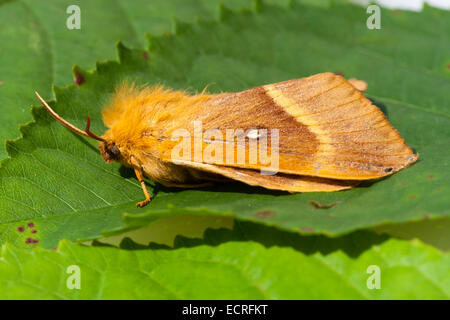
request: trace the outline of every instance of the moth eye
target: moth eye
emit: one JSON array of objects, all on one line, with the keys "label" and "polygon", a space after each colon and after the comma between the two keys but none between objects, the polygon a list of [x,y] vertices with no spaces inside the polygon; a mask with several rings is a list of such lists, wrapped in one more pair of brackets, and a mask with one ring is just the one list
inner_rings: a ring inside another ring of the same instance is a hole
[{"label": "moth eye", "polygon": [[111,153],[116,156],[120,154],[120,150],[119,149],[115,144],[111,149]]}]

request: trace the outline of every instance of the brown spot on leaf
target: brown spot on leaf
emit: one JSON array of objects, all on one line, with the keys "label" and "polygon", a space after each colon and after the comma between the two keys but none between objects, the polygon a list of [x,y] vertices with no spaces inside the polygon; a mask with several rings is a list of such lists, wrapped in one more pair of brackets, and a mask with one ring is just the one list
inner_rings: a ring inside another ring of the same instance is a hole
[{"label": "brown spot on leaf", "polygon": [[35,226],[33,222],[29,222],[28,224],[27,222],[27,226],[30,228],[33,228]]},{"label": "brown spot on leaf", "polygon": [[37,239],[32,239],[32,243],[36,243],[34,244],[39,243],[39,240]]},{"label": "brown spot on leaf", "polygon": [[1,85],[5,82],[2,81],[0,81],[0,85]]},{"label": "brown spot on leaf", "polygon": [[315,231],[314,228],[310,227],[300,227],[300,230],[304,232],[313,232]]},{"label": "brown spot on leaf", "polygon": [[327,209],[331,208],[340,203],[340,201],[335,202],[330,204],[322,204],[316,201],[312,200],[311,200],[307,202],[309,203],[308,204],[312,206],[313,208],[318,209]]},{"label": "brown spot on leaf", "polygon": [[30,232],[33,234],[37,233],[37,231],[38,230],[34,229]]},{"label": "brown spot on leaf", "polygon": [[32,238],[28,237],[27,239],[26,237],[25,244],[31,244],[33,240]]},{"label": "brown spot on leaf", "polygon": [[85,79],[83,75],[76,69],[74,69],[74,81],[77,86],[78,86],[82,85],[85,81]]},{"label": "brown spot on leaf", "polygon": [[344,77],[345,77],[344,73],[339,71],[335,71],[333,72],[336,76],[337,75]]},{"label": "brown spot on leaf", "polygon": [[271,211],[261,211],[256,213],[255,212],[254,217],[258,218],[262,218],[262,219],[275,215],[275,212]]},{"label": "brown spot on leaf", "polygon": [[25,227],[21,226],[18,226],[20,227],[17,227],[17,231],[21,233],[25,231]]},{"label": "brown spot on leaf", "polygon": [[448,64],[447,66],[447,70],[448,68],[450,71],[450,64]]},{"label": "brown spot on leaf", "polygon": [[430,179],[434,179],[435,176],[432,174],[426,176],[428,177],[426,178]]},{"label": "brown spot on leaf", "polygon": [[409,199],[413,200],[416,199],[416,195],[413,195],[409,196]]},{"label": "brown spot on leaf", "polygon": [[422,217],[425,219],[429,219],[430,218],[429,214],[426,214]]},{"label": "brown spot on leaf", "polygon": [[148,52],[144,51],[143,54],[142,54],[145,60],[149,60],[149,56]]}]

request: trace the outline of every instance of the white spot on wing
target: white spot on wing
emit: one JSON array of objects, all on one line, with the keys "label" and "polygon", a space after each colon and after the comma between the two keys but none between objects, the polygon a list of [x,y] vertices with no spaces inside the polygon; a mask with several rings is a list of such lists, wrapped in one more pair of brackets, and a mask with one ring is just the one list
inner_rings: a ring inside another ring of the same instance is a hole
[{"label": "white spot on wing", "polygon": [[251,131],[250,129],[247,135],[248,138],[251,139],[255,139],[259,138],[261,134],[259,132],[257,129],[252,129]]}]

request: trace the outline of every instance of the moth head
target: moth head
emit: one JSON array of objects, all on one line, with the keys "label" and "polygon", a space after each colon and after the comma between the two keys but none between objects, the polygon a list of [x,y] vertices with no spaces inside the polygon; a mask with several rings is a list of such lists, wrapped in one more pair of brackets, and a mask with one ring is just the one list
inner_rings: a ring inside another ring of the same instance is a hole
[{"label": "moth head", "polygon": [[115,161],[120,161],[121,157],[121,153],[119,147],[113,142],[107,141],[105,140],[100,142],[98,146],[99,147],[102,158],[108,163]]},{"label": "moth head", "polygon": [[72,131],[83,136],[94,139],[100,141],[99,146],[100,152],[103,158],[107,163],[120,160],[121,154],[119,147],[112,141],[106,139],[95,134],[90,131],[90,119],[88,115],[87,119],[87,123],[86,128],[84,131],[76,127],[68,122],[56,113],[40,96],[36,91],[35,93],[42,104],[53,117],[59,122],[65,126]]}]

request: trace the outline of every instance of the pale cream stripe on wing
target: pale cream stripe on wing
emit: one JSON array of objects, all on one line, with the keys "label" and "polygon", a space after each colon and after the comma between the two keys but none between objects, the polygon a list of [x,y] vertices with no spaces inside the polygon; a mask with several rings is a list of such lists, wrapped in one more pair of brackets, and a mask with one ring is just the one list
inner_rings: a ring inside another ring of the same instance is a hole
[{"label": "pale cream stripe on wing", "polygon": [[[320,122],[315,119],[315,117],[304,117],[304,118],[297,116],[300,114],[304,114],[304,111],[298,103],[287,97],[283,95],[282,91],[278,90],[272,85],[265,85],[263,87],[267,95],[271,97],[275,103],[282,107],[287,113],[293,117],[300,123],[307,126],[310,131],[314,134],[319,142],[318,149],[315,156],[315,159],[321,159],[320,155],[324,152],[331,153],[337,152],[331,143],[332,141],[327,132],[327,131],[322,129]],[[314,161],[313,164],[317,172],[320,170],[321,164]],[[317,116],[320,117],[320,114]]]}]

